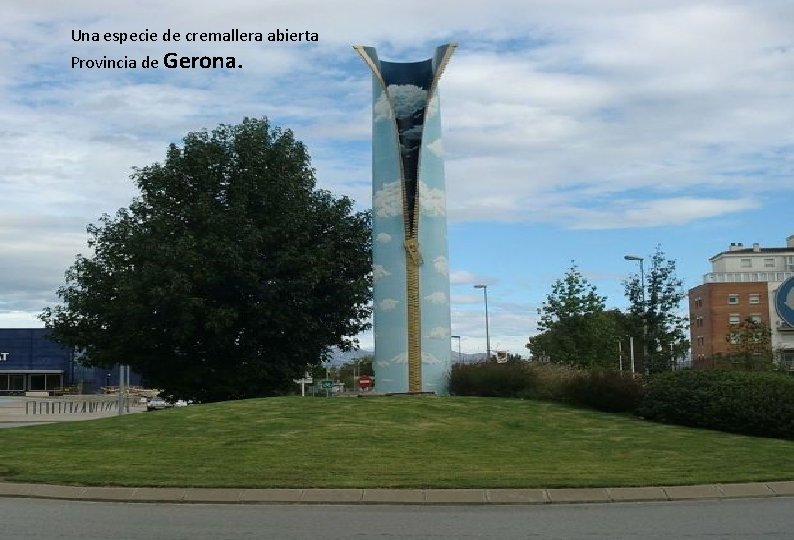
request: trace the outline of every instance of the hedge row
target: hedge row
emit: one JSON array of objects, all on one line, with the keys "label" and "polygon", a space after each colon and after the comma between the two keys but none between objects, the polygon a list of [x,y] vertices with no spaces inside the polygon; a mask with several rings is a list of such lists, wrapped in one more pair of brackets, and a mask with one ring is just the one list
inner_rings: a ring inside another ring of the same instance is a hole
[{"label": "hedge row", "polygon": [[646,386],[646,395],[637,413],[644,418],[669,423],[714,429],[743,434],[794,439],[794,377],[781,373],[708,370],[710,371],[687,370],[679,372],[659,374],[653,377]]},{"label": "hedge row", "polygon": [[606,371],[583,371],[555,365],[537,365],[524,362],[506,364],[486,363],[454,366],[451,375],[450,390],[453,395],[508,397],[554,401],[609,412],[632,412],[646,419],[674,424],[714,429],[743,434],[794,439],[794,378],[784,373],[707,370],[687,370],[654,375],[646,384],[626,374]]},{"label": "hedge row", "polygon": [[580,370],[554,365],[535,365],[524,362],[514,362],[506,364],[483,363],[455,366],[452,371],[449,390],[455,395],[494,397],[510,397],[561,402],[608,412],[632,412],[639,406],[643,393],[642,383],[631,376],[609,371],[592,371]]}]

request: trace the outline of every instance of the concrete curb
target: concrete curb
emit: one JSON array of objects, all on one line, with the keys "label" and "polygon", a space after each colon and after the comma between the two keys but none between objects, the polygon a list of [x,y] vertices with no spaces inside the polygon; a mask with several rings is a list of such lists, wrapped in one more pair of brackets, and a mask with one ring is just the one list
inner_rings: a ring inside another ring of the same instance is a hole
[{"label": "concrete curb", "polygon": [[239,489],[90,487],[0,482],[0,497],[52,499],[87,501],[168,503],[234,504],[328,504],[471,505],[524,505],[706,500],[788,497],[794,496],[794,481],[777,482],[656,487],[572,489]]}]

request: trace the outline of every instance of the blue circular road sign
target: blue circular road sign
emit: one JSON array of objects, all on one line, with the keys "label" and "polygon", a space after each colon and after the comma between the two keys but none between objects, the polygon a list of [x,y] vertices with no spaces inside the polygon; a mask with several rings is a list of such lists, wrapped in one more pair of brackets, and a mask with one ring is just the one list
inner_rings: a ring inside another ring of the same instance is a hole
[{"label": "blue circular road sign", "polygon": [[775,294],[775,308],[778,315],[784,322],[791,326],[794,326],[794,277],[791,277],[782,283]]}]

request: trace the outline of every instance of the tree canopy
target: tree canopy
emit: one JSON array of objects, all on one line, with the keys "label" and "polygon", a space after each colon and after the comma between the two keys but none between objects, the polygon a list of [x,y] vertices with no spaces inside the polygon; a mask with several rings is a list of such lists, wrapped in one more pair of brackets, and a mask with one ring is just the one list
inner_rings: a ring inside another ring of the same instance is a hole
[{"label": "tree canopy", "polygon": [[265,117],[188,134],[181,148],[171,143],[164,162],[134,169],[132,177],[141,194],[113,217],[106,214],[88,228],[90,256],[78,255],[58,293],[62,304],[44,310],[41,317],[59,342],[82,349],[89,365],[128,364],[150,384],[176,396],[206,401],[267,395],[283,392],[311,364],[319,362],[332,344],[347,350],[355,345],[353,336],[367,328],[371,293],[371,245],[369,213],[354,212],[352,200],[317,189],[315,175],[305,146],[294,138],[291,131],[273,127]]},{"label": "tree canopy", "polygon": [[624,316],[618,311],[605,309],[606,297],[599,295],[595,286],[589,283],[579,270],[575,262],[571,260],[571,266],[562,279],[556,280],[540,311],[538,327],[541,333],[532,337],[527,345],[535,358],[582,367],[618,367],[618,342],[623,332]]},{"label": "tree canopy", "polygon": [[688,352],[689,344],[687,337],[688,319],[680,313],[680,303],[686,296],[682,280],[675,274],[676,262],[668,258],[659,245],[651,258],[651,267],[645,271],[644,280],[645,289],[643,290],[642,276],[634,274],[624,282],[626,295],[630,302],[629,311],[636,324],[631,334],[640,337],[641,350],[645,352],[643,363],[644,370],[648,373],[670,370],[674,358],[680,357]]}]

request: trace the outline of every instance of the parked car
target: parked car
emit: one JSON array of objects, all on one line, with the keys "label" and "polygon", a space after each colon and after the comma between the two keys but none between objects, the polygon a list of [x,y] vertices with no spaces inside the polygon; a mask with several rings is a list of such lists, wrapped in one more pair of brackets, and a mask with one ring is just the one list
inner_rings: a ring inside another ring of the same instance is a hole
[{"label": "parked car", "polygon": [[169,404],[166,400],[160,397],[154,397],[148,400],[147,407],[147,411],[159,410],[168,408],[174,405]]}]

